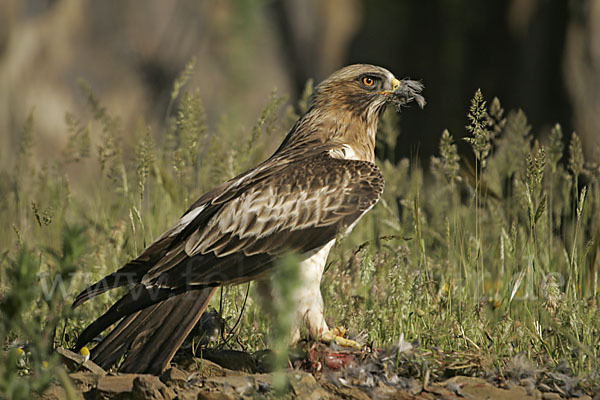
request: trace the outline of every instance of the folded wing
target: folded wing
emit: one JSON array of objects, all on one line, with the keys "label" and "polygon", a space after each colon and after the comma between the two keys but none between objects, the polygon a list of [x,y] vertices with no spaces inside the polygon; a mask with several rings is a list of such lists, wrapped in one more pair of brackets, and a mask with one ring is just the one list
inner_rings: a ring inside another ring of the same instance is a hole
[{"label": "folded wing", "polygon": [[[185,315],[171,299],[192,292],[199,293],[203,301],[193,307],[196,315],[186,318],[176,340],[170,339],[178,347],[206,306],[215,287],[220,285],[240,283],[255,279],[269,272],[275,260],[285,252],[305,253],[320,247],[334,238],[341,227],[350,225],[376,203],[383,189],[383,180],[379,170],[375,164],[363,161],[336,159],[322,153],[300,161],[283,163],[263,164],[208,193],[196,202],[177,223],[152,244],[137,258],[82,292],[75,300],[74,306],[107,290],[128,284],[133,284],[130,291],[81,334],[76,347],[80,348],[104,330],[124,317],[129,327],[142,324],[136,315],[145,318],[143,324],[152,324],[152,308],[161,309],[155,305],[167,302],[173,315]],[[128,335],[127,341],[119,339],[118,334],[111,333],[110,340],[113,345],[109,352],[106,345],[97,346],[110,354],[110,361],[118,360],[133,342],[130,330],[120,326]],[[146,347],[136,343],[137,353]],[[165,364],[165,357],[161,357],[160,364]]]}]

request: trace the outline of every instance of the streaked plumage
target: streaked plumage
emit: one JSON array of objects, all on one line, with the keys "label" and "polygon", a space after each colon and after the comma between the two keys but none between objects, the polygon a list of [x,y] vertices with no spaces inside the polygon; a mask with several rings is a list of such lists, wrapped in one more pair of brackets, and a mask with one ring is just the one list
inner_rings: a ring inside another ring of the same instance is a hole
[{"label": "streaked plumage", "polygon": [[119,270],[83,291],[75,300],[74,306],[110,289],[134,283],[134,287],[103,315],[82,332],[76,347],[80,348],[112,324],[122,320],[92,352],[92,359],[106,368],[127,353],[121,371],[160,373],[167,364],[200,317],[216,288],[226,284],[237,284],[258,279],[266,280],[277,258],[287,252],[294,252],[306,258],[301,266],[302,286],[296,294],[298,298],[297,320],[306,324],[312,337],[317,337],[327,331],[319,287],[325,260],[338,232],[352,227],[378,200],[383,190],[383,177],[374,162],[375,137],[379,115],[386,104],[406,102],[419,95],[420,88],[404,84],[383,68],[367,65],[353,65],[340,70],[316,87],[308,110],[293,127],[278,150],[263,163],[206,193],[192,205],[179,221],[133,260]]}]

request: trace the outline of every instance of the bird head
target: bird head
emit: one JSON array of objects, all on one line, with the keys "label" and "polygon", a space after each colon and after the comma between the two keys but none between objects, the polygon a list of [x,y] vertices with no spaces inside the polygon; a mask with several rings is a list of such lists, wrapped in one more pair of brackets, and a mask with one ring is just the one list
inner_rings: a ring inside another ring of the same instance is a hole
[{"label": "bird head", "polygon": [[[375,138],[379,117],[386,105],[391,104],[399,108],[414,100],[422,107],[426,104],[421,93],[423,86],[420,82],[407,79],[399,80],[391,72],[384,68],[366,64],[354,64],[338,70],[316,86],[311,96],[308,109],[291,130],[275,154],[280,157],[285,157],[291,154],[306,154],[306,149],[314,149],[319,152],[320,146],[326,146],[333,157],[374,161]],[[302,148],[304,152],[296,152],[297,148]]]},{"label": "bird head", "polygon": [[319,107],[328,108],[328,106],[350,111],[367,119],[376,118],[387,104],[393,104],[398,108],[414,100],[422,109],[425,104],[424,98],[420,93],[423,88],[422,83],[408,79],[399,80],[389,71],[382,67],[365,64],[354,64],[341,69],[334,73],[316,87],[312,96],[312,104]]}]

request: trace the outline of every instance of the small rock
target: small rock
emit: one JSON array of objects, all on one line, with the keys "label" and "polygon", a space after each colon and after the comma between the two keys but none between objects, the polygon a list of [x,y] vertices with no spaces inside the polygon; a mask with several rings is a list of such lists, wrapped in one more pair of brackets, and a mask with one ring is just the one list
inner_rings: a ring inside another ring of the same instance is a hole
[{"label": "small rock", "polygon": [[272,380],[272,375],[266,374],[255,374],[253,375],[244,375],[206,378],[203,382],[203,387],[211,391],[218,391],[227,394],[234,394],[238,396],[253,395],[259,393],[259,392],[264,393],[266,388],[270,389]]},{"label": "small rock", "polygon": [[433,398],[437,399],[440,398],[452,398],[454,395],[444,387],[433,384],[434,385],[430,385],[423,391],[422,395],[426,394],[431,394]]},{"label": "small rock", "polygon": [[342,399],[361,400],[371,400],[370,396],[360,389],[356,387],[346,386],[337,386],[332,383],[328,382],[323,382],[323,386],[329,391],[333,394],[333,398],[337,399],[344,398]]},{"label": "small rock", "polygon": [[560,394],[552,392],[546,392],[542,394],[542,399],[545,400],[549,400],[562,399],[562,397],[560,395]]},{"label": "small rock", "polygon": [[462,392],[460,384],[457,383],[452,381],[448,381],[446,384],[446,389],[447,389],[451,392],[459,396],[464,397],[464,395]]},{"label": "small rock", "polygon": [[108,375],[98,378],[98,384],[95,390],[96,394],[96,398],[101,399],[126,398],[131,398],[131,393],[133,390],[133,383],[134,379],[143,375],[139,374],[124,374],[120,375]]},{"label": "small rock", "polygon": [[219,392],[199,392],[197,398],[199,400],[235,400],[239,399],[239,397],[234,395],[235,394],[227,394]]},{"label": "small rock", "polygon": [[299,399],[315,400],[322,399],[329,399],[330,395],[326,392],[311,374],[301,371],[290,371],[288,374],[290,384],[295,395]]},{"label": "small rock", "polygon": [[177,395],[180,400],[187,399],[194,399],[198,396],[194,396],[193,391],[190,384],[188,384],[192,381],[188,378],[194,375],[180,369],[172,367],[164,371],[160,378],[161,382],[162,382],[170,388],[175,391]]},{"label": "small rock", "polygon": [[246,374],[242,375],[234,375],[222,377],[212,377],[192,382],[187,386],[185,391],[179,391],[178,396],[182,399],[228,399],[251,398],[263,398],[271,393],[273,376],[269,374],[257,374],[251,375]]},{"label": "small rock", "polygon": [[423,391],[418,397],[416,397],[417,399],[422,400],[434,400],[438,398],[432,393],[427,392]]},{"label": "small rock", "polygon": [[175,393],[155,376],[149,375],[140,375],[133,380],[132,394],[133,400],[171,400],[175,398]]},{"label": "small rock", "polygon": [[[444,382],[433,384],[436,386],[442,386],[448,389],[453,386],[448,384],[452,383],[460,388],[460,394],[453,391],[454,394],[467,398],[478,399],[515,400],[513,399],[534,399],[535,397],[528,394],[524,387],[516,385],[507,385],[506,389],[499,388],[485,380],[480,378],[459,376],[449,379]],[[431,391],[429,387],[427,391]]]},{"label": "small rock", "polygon": [[521,379],[519,382],[520,385],[525,388],[534,388],[536,383],[534,379],[530,378],[524,378],[526,379]]},{"label": "small rock", "polygon": [[73,373],[69,374],[69,376],[72,381],[77,388],[78,389],[84,392],[88,391],[95,387],[96,387],[99,377],[93,373],[88,371],[80,371]]},{"label": "small rock", "polygon": [[175,367],[171,367],[164,371],[160,377],[160,380],[165,384],[170,386],[173,385],[183,385],[187,382],[188,374],[184,371]]},{"label": "small rock", "polygon": [[[39,398],[41,400],[71,400],[72,398],[67,396],[67,394],[64,388],[60,386],[56,385],[52,385],[47,389],[43,392]],[[83,395],[78,392],[74,394],[76,395],[75,399],[79,399],[84,400]]]},{"label": "small rock", "polygon": [[541,399],[542,395],[540,391],[536,388],[536,383],[533,379],[529,378],[525,378],[527,379],[522,379],[518,382],[522,387],[526,389],[528,395],[529,395],[537,399]]}]

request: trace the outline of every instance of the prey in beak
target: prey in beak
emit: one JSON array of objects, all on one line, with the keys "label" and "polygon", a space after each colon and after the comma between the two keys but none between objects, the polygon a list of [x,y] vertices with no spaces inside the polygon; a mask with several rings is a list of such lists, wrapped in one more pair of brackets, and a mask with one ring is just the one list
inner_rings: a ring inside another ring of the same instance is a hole
[{"label": "prey in beak", "polygon": [[393,103],[397,111],[402,107],[414,100],[418,104],[420,108],[424,108],[426,101],[424,97],[420,94],[424,87],[423,83],[407,78],[401,80],[395,79],[392,82],[393,91],[388,93],[392,96],[389,102]]}]

